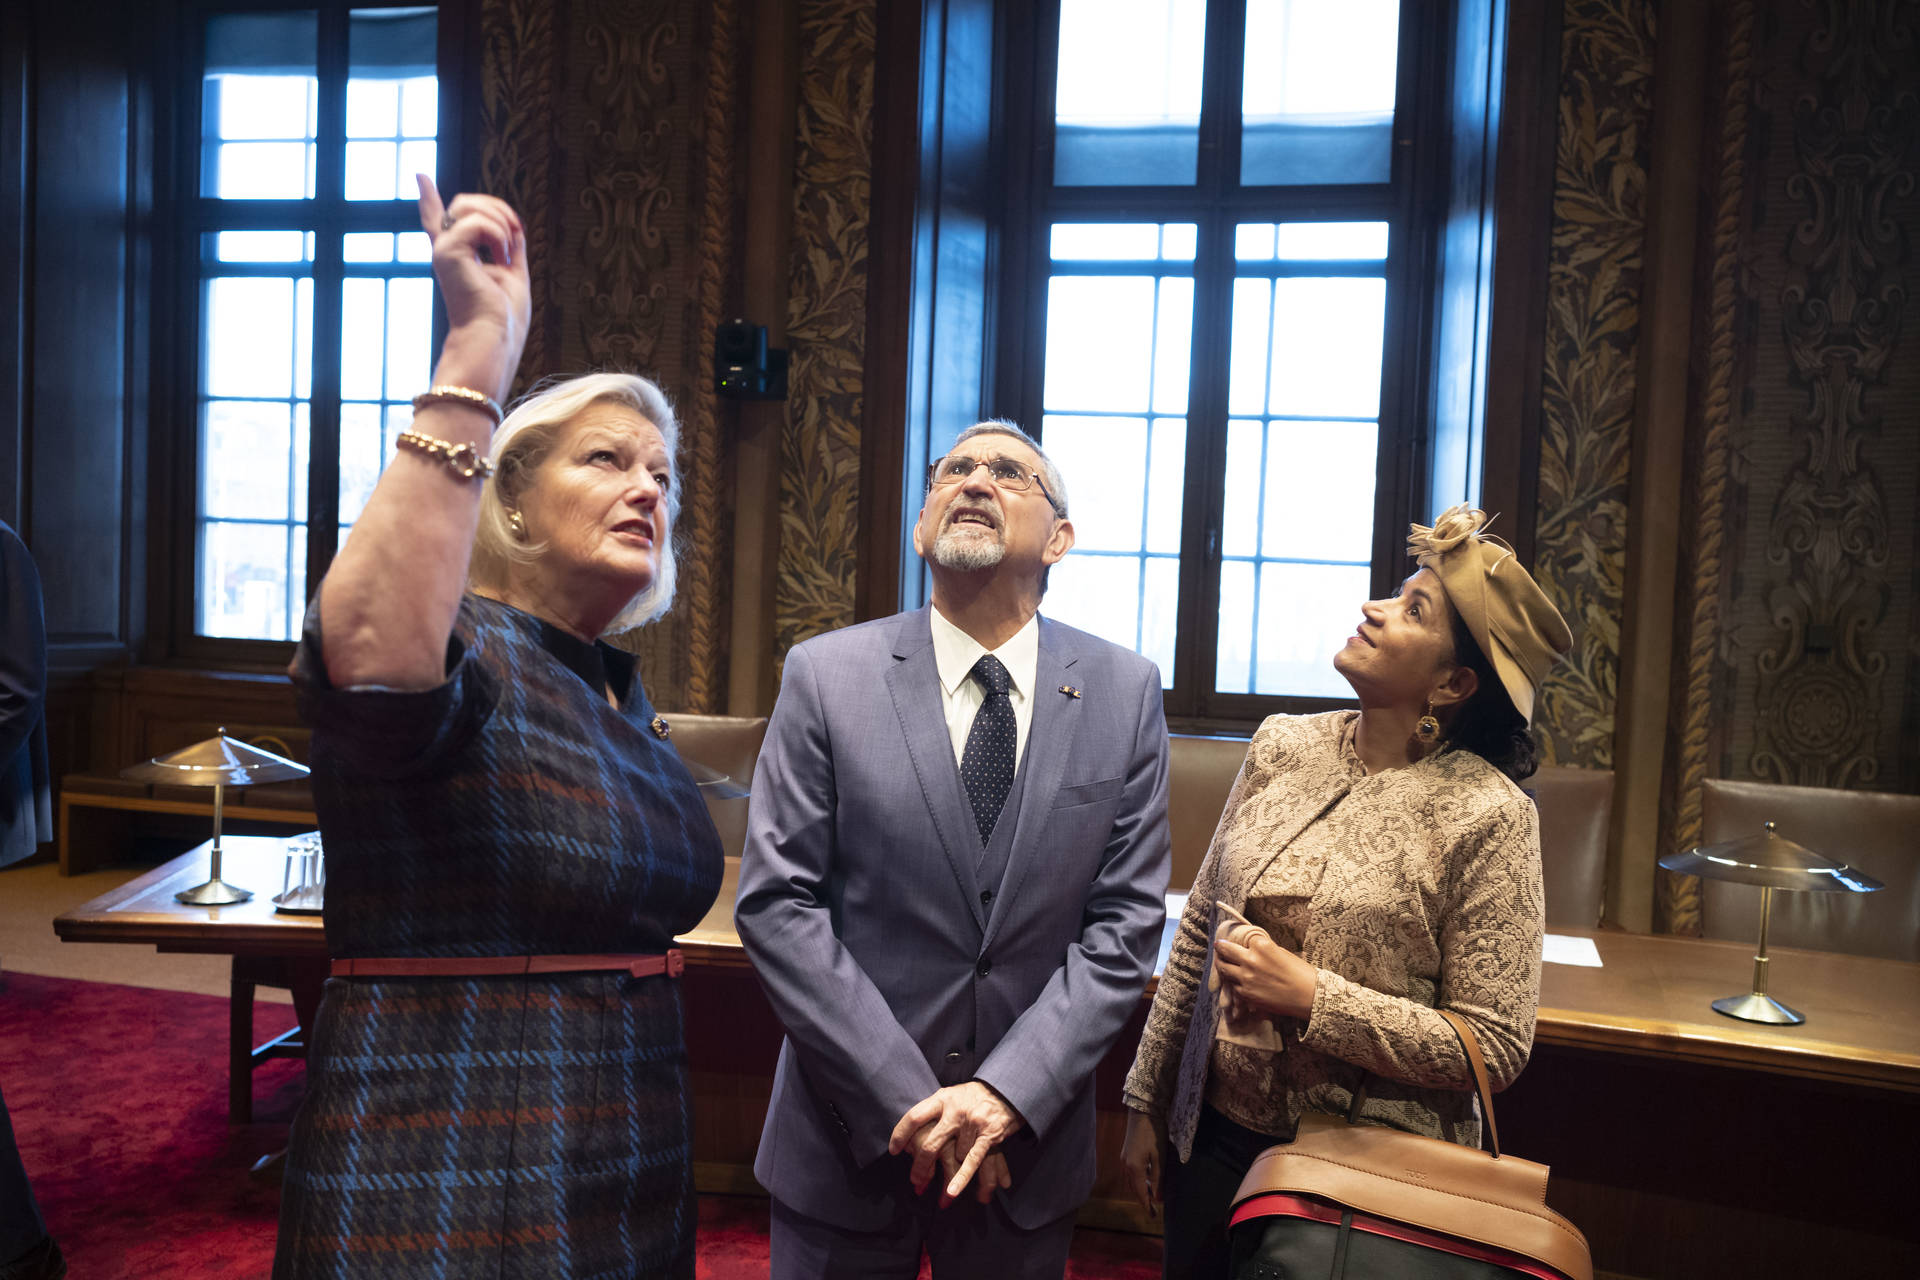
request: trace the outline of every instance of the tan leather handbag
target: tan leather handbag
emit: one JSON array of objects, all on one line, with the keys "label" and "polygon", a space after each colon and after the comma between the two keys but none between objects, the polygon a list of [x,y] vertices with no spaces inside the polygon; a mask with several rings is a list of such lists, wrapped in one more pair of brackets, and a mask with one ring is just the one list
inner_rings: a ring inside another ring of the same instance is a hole
[{"label": "tan leather handbag", "polygon": [[1439,1011],[1460,1038],[1477,1087],[1488,1151],[1378,1126],[1353,1123],[1365,1091],[1358,1091],[1348,1120],[1313,1113],[1302,1117],[1294,1141],[1267,1149],[1254,1161],[1236,1195],[1229,1224],[1235,1280],[1376,1280],[1492,1280],[1526,1275],[1546,1280],[1592,1280],[1587,1240],[1577,1228],[1545,1205],[1549,1169],[1543,1165],[1500,1153],[1487,1070],[1470,1026],[1452,1012]]}]

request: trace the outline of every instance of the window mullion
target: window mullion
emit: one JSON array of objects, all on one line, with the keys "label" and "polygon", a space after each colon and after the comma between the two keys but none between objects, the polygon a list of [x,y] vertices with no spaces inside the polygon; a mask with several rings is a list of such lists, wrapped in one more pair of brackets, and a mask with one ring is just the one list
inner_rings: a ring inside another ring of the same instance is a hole
[{"label": "window mullion", "polygon": [[1174,714],[1204,715],[1214,685],[1218,640],[1218,607],[1223,489],[1226,459],[1227,393],[1233,259],[1231,219],[1216,211],[1199,217],[1186,469],[1187,481],[1183,514],[1175,690],[1181,694]]}]

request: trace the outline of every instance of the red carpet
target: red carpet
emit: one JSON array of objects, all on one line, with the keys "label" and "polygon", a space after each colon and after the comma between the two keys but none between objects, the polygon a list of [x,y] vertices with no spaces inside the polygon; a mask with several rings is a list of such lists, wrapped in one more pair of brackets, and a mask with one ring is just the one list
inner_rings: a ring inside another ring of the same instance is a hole
[{"label": "red carpet", "polygon": [[[73,1280],[263,1280],[270,1271],[279,1193],[247,1176],[255,1159],[282,1146],[301,1091],[302,1065],[289,1059],[270,1062],[254,1073],[256,1124],[226,1124],[226,999],[14,974],[0,974],[0,1084],[41,1209],[68,1259]],[[766,1203],[756,1198],[702,1197],[698,1251],[700,1280],[746,1280],[767,1274]],[[1067,1275],[1077,1280],[1148,1280],[1159,1275],[1157,1239],[1082,1231]],[[256,1038],[263,1039],[292,1025],[291,1005],[256,1003]]]}]

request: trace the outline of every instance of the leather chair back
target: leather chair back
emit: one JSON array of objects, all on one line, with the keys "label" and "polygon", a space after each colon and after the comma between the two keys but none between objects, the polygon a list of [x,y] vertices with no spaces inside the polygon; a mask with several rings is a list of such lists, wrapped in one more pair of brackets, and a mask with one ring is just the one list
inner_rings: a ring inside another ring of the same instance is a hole
[{"label": "leather chair back", "polygon": [[[670,726],[672,742],[684,759],[695,761],[728,775],[745,787],[751,786],[758,754],[767,729],[767,718],[670,712],[662,713]],[[702,789],[727,856],[738,859],[743,850],[747,823],[748,799],[718,799],[710,789]]]},{"label": "leather chair back", "polygon": [[1171,734],[1169,816],[1172,850],[1171,892],[1185,892],[1190,888],[1206,853],[1248,748],[1248,739]]},{"label": "leather chair back", "polygon": [[[1704,782],[1702,843],[1709,844],[1759,833],[1770,820],[1780,834],[1807,847],[1857,867],[1887,886],[1873,893],[1783,891],[1773,894],[1768,944],[1920,962],[1920,796],[1793,786],[1721,779]],[[1758,934],[1760,890],[1756,887],[1702,878],[1703,931],[1707,937],[1754,941]]]},{"label": "leather chair back", "polygon": [[1603,913],[1613,776],[1612,771],[1544,765],[1520,785],[1535,800],[1542,854],[1547,926],[1594,929]]}]

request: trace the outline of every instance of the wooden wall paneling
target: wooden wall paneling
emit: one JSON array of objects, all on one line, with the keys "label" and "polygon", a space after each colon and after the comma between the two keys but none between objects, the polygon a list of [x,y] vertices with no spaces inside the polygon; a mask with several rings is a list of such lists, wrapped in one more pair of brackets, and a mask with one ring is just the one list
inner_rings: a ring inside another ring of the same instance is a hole
[{"label": "wooden wall paneling", "polygon": [[1707,54],[1705,6],[1677,6],[1664,17],[1655,49],[1651,152],[1631,456],[1619,677],[1613,750],[1615,780],[1609,842],[1606,919],[1640,933],[1653,926],[1660,797],[1665,766],[1672,663],[1676,573],[1682,516],[1682,474],[1689,399],[1689,372],[1705,80],[1698,71]]},{"label": "wooden wall paneling", "polygon": [[[746,72],[738,93],[742,137],[740,181],[740,272],[735,294],[735,316],[768,326],[769,348],[789,349],[789,247],[792,242],[794,166],[800,52],[798,0],[746,0],[741,59]],[[778,653],[776,646],[777,586],[782,543],[781,512],[784,431],[788,408],[784,403],[728,401],[733,428],[734,514],[727,708],[734,715],[761,715],[771,711],[777,689]],[[716,335],[704,332],[698,339],[710,345]]]},{"label": "wooden wall paneling", "polygon": [[1540,425],[1549,253],[1551,243],[1560,38],[1560,5],[1522,0],[1507,5],[1501,92],[1497,101],[1494,212],[1495,230],[1488,336],[1481,502],[1486,511],[1503,515],[1501,526],[1523,564],[1533,565],[1540,461]]}]

